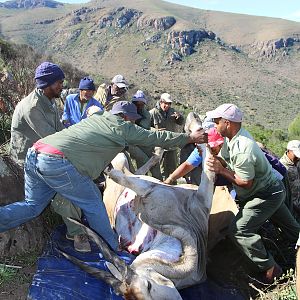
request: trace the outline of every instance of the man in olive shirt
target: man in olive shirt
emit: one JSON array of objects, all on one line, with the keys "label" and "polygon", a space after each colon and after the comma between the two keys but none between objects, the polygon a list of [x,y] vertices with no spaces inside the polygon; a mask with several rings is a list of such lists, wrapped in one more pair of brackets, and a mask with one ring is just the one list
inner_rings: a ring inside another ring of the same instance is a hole
[{"label": "man in olive shirt", "polygon": [[123,150],[128,144],[148,146],[153,145],[171,147],[177,146],[181,147],[187,143],[200,143],[207,142],[207,136],[202,129],[189,135],[169,132],[168,131],[154,132],[146,130],[130,122],[139,118],[135,105],[125,101],[115,103],[111,112],[97,113],[62,131],[46,137],[38,141],[33,147],[28,150],[25,166],[25,201],[17,202],[0,208],[0,232],[13,228],[39,215],[48,204],[55,193],[59,193],[64,197],[81,208],[92,228],[105,239],[112,249],[116,250],[118,246],[118,238],[110,226],[108,217],[99,190],[93,182],[117,154]]},{"label": "man in olive shirt", "polygon": [[[54,98],[59,98],[62,90],[65,75],[59,66],[50,62],[43,62],[36,68],[35,75],[36,88],[26,97],[18,103],[13,114],[11,126],[10,155],[23,169],[27,151],[35,142],[42,138],[60,131],[64,128],[60,120],[58,109]],[[74,247],[77,251],[84,252],[89,252],[91,249],[88,240],[81,227],[71,222],[66,218],[70,217],[79,220],[81,219],[81,210],[77,207],[57,194],[52,202],[52,207],[56,213],[61,215],[67,228],[67,238],[74,240]]]},{"label": "man in olive shirt", "polygon": [[300,227],[289,211],[284,202],[285,196],[285,191],[283,183],[272,173],[272,169],[264,154],[254,140],[250,133],[241,127],[242,117],[242,113],[236,105],[232,104],[223,104],[212,111],[207,113],[207,116],[213,119],[217,130],[225,139],[221,152],[221,157],[225,160],[223,161],[217,158],[211,158],[208,162],[209,169],[221,175],[230,181],[235,188],[240,208],[229,229],[229,236],[238,247],[258,268],[262,272],[261,280],[267,283],[272,283],[275,277],[278,277],[282,272],[281,268],[277,265],[270,253],[266,251],[260,236],[257,232],[266,220],[270,219],[276,223],[285,233],[291,242],[296,243]]}]

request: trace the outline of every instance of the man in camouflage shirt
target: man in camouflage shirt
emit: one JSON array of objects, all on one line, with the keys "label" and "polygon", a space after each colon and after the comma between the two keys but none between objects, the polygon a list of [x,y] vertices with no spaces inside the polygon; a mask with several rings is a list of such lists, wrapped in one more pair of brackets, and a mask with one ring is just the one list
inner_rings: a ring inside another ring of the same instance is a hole
[{"label": "man in camouflage shirt", "polygon": [[300,178],[299,165],[298,163],[300,159],[300,140],[291,140],[287,145],[287,149],[285,153],[280,160],[281,163],[286,167],[289,181],[294,212],[296,213],[299,218],[300,216]]},{"label": "man in camouflage shirt", "polygon": [[100,102],[106,111],[107,111],[111,110],[113,105],[117,102],[126,100],[125,94],[126,94],[128,88],[128,84],[123,75],[117,74],[119,75],[114,76],[111,82],[109,85],[105,83],[101,84],[98,88],[96,93],[93,97]]}]

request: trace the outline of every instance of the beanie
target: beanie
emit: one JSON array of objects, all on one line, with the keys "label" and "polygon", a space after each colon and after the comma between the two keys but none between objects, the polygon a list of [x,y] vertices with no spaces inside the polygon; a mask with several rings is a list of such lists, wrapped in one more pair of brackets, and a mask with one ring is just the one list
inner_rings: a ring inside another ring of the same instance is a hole
[{"label": "beanie", "polygon": [[95,87],[94,82],[91,78],[85,77],[81,79],[80,82],[79,86],[79,90],[91,90],[95,91]]},{"label": "beanie", "polygon": [[65,76],[63,72],[59,66],[50,62],[43,62],[43,63],[39,65],[36,69],[35,74],[35,79],[37,88],[41,88],[42,89],[47,87],[59,80],[64,80]]}]

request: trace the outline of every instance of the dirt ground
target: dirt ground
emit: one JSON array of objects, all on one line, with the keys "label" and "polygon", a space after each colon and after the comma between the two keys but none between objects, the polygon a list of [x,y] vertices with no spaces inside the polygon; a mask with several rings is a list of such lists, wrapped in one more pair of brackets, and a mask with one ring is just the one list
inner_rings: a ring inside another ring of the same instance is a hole
[{"label": "dirt ground", "polygon": [[28,292],[32,279],[33,276],[36,270],[36,266],[35,265],[33,266],[29,266],[31,267],[26,266],[19,270],[11,281],[5,283],[0,285],[0,300],[23,300],[27,299],[27,296]]}]

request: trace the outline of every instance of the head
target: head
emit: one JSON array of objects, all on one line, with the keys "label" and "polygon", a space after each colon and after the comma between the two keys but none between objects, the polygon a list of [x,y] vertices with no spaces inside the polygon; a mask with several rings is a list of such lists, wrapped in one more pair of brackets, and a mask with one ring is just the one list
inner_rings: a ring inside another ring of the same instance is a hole
[{"label": "head", "polygon": [[138,112],[143,110],[145,105],[146,105],[148,101],[145,97],[144,92],[140,90],[138,90],[134,95],[132,98],[132,103],[134,103],[136,105],[137,109]]},{"label": "head", "polygon": [[137,113],[137,109],[135,105],[134,104],[127,101],[117,101],[113,106],[111,111],[109,112],[114,115],[118,115],[122,117],[125,121],[129,121],[134,123],[137,120],[141,118],[141,116]]},{"label": "head", "polygon": [[62,255],[88,273],[112,286],[115,292],[124,296],[124,299],[155,299],[176,300],[180,300],[182,299],[178,291],[170,279],[167,278],[157,272],[153,269],[148,267],[134,268],[128,265],[112,251],[100,236],[85,226],[75,221],[75,223],[83,227],[91,240],[93,240],[99,248],[106,261],[106,266],[110,272],[87,265],[82,261],[68,254],[58,250]]},{"label": "head", "polygon": [[111,84],[111,93],[114,97],[115,96],[119,97],[125,94],[128,88],[128,84],[123,75],[118,74],[113,77]]},{"label": "head", "polygon": [[85,77],[83,78],[82,78],[79,84],[79,89],[80,101],[83,102],[88,102],[93,96],[95,92],[95,87],[94,82],[91,78]]},{"label": "head", "polygon": [[63,84],[65,76],[63,72],[59,66],[50,62],[44,62],[36,68],[35,75],[36,87],[42,89],[43,89],[45,95],[51,100],[51,99],[60,97],[60,95],[63,89]]},{"label": "head", "polygon": [[292,161],[296,164],[300,159],[300,141],[298,140],[293,140],[289,142],[288,141],[287,148],[287,155],[291,161]]},{"label": "head", "polygon": [[160,108],[165,112],[167,112],[170,108],[172,104],[172,102],[171,95],[167,93],[163,93],[162,95],[161,93],[160,102]]},{"label": "head", "polygon": [[208,143],[211,149],[212,154],[217,155],[220,151],[222,147],[224,142],[224,138],[222,136],[216,129],[217,128],[210,128],[207,133],[208,133]]},{"label": "head", "polygon": [[216,130],[224,137],[228,137],[230,139],[235,136],[235,135],[240,129],[243,116],[243,114],[239,108],[236,105],[232,104],[222,104],[214,110],[212,111],[207,112],[207,117],[213,119],[215,126]]}]

